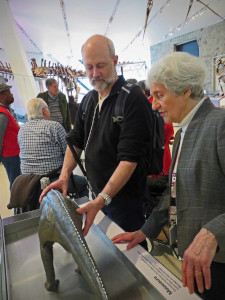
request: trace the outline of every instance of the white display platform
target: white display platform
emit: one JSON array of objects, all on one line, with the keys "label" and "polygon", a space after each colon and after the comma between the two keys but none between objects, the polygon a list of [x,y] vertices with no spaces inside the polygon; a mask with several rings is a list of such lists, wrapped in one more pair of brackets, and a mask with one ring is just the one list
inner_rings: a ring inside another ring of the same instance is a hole
[{"label": "white display platform", "polygon": [[[126,249],[128,243],[121,243],[116,245],[117,247],[135,266],[145,277],[166,299],[180,300],[199,299],[201,298],[195,294],[190,295],[188,289],[183,287],[182,282],[176,277],[158,261],[150,254],[138,245],[128,251]],[[96,217],[94,222],[101,230],[104,233],[111,239],[116,235],[124,232],[120,227],[109,219],[103,212],[99,211]]]}]

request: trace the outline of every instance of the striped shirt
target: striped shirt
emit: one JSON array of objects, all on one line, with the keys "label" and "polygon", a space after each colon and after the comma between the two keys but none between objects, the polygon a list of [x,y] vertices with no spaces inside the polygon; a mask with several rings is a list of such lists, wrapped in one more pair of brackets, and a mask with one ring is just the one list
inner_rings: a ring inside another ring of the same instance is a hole
[{"label": "striped shirt", "polygon": [[57,122],[46,120],[42,118],[37,119],[33,119],[22,125],[19,131],[18,136],[18,142],[20,147],[20,151],[21,169],[22,174],[29,174],[33,173],[42,175],[47,173],[62,166],[64,158],[66,147],[66,139],[65,141],[66,134],[65,129]]},{"label": "striped shirt", "polygon": [[49,92],[48,93],[48,104],[50,112],[50,120],[59,122],[62,126],[63,124],[63,118],[62,114],[60,110],[59,104],[59,100],[58,95],[54,96]]}]

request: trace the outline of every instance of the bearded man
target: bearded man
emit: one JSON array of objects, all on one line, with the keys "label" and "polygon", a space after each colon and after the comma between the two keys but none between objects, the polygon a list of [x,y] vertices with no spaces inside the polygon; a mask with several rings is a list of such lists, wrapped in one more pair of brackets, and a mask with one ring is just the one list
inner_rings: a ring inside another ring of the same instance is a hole
[{"label": "bearded man", "polygon": [[[138,230],[144,223],[143,201],[144,201],[146,179],[147,171],[144,167],[144,160],[146,156],[147,148],[152,136],[152,118],[148,108],[149,103],[139,87],[136,86],[132,88],[125,103],[124,110],[123,122],[119,125],[113,122],[117,100],[121,90],[126,82],[123,76],[117,76],[116,67],[118,61],[118,57],[115,53],[113,42],[109,39],[100,35],[94,35],[86,41],[82,48],[82,55],[87,75],[94,89],[85,96],[80,105],[73,130],[69,133],[76,151],[79,156],[84,149],[85,153],[85,164],[88,178],[97,197],[92,201],[83,207],[76,210],[80,213],[86,213],[86,223],[84,229],[84,235],[86,235],[95,218],[97,212],[101,209],[116,223],[125,230]],[[68,186],[68,181],[72,170],[76,167],[76,163],[69,148],[67,148],[61,175],[58,181],[53,183],[43,191],[40,201],[51,188],[57,189],[61,189],[65,196]]]}]

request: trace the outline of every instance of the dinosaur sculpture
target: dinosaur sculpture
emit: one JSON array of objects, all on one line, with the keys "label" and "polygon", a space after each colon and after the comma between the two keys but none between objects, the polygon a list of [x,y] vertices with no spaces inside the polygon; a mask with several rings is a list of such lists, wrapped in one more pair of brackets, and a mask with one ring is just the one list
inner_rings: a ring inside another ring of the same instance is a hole
[{"label": "dinosaur sculpture", "polygon": [[40,208],[42,210],[38,230],[40,243],[41,255],[46,275],[47,280],[44,287],[49,291],[55,291],[58,287],[60,281],[55,279],[55,273],[53,263],[53,244],[57,242],[67,251],[71,253],[78,266],[79,270],[86,280],[94,293],[98,299],[108,299],[107,293],[94,260],[88,248],[82,232],[82,216],[75,212],[78,206],[74,201],[63,196],[59,191],[51,190],[43,199]]}]

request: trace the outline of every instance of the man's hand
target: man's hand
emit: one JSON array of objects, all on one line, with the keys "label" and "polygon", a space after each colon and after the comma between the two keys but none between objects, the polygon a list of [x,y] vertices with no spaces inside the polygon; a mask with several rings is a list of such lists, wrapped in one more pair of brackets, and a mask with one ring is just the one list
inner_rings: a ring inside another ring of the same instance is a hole
[{"label": "man's hand", "polygon": [[195,277],[198,289],[201,294],[204,290],[204,284],[206,289],[210,289],[211,285],[211,276],[210,269],[211,263],[215,255],[218,244],[215,236],[211,232],[204,228],[203,227],[195,237],[193,241],[184,253],[183,261],[182,266],[182,276],[183,286],[185,287],[187,286],[191,295],[194,291],[194,277]]},{"label": "man's hand", "polygon": [[128,245],[127,246],[127,250],[129,250],[146,239],[146,235],[140,230],[133,232],[127,232],[117,235],[111,239],[113,243],[118,243],[122,242],[129,241]]},{"label": "man's hand", "polygon": [[68,186],[68,180],[64,180],[59,178],[58,180],[53,182],[43,190],[42,194],[40,196],[39,202],[41,203],[44,196],[52,189],[61,190],[63,194],[66,198],[67,194]]},{"label": "man's hand", "polygon": [[86,217],[85,226],[83,230],[84,237],[85,236],[87,235],[90,228],[94,221],[95,217],[100,209],[104,206],[104,199],[100,196],[99,196],[91,202],[82,207],[77,209],[76,211],[80,214],[86,213]]}]

